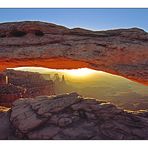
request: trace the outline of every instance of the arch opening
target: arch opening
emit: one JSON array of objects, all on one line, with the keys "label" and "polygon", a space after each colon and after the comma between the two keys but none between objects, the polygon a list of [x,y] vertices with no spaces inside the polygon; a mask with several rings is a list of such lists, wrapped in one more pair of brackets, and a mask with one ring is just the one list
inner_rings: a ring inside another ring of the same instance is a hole
[{"label": "arch opening", "polygon": [[130,80],[123,77],[96,70],[88,68],[66,69],[62,69],[58,67],[58,69],[39,67],[32,67],[24,67],[8,68],[3,72],[6,77],[7,75],[7,84],[0,84],[0,91],[4,89],[5,90],[4,94],[0,97],[0,105],[6,105],[11,106],[11,102],[21,97],[25,98],[28,97],[33,97],[44,95],[57,95],[65,93],[77,92],[79,94],[86,97],[99,99],[111,102],[124,109],[133,110],[146,109],[148,105],[146,101],[148,97],[148,87],[136,82]]},{"label": "arch opening", "polygon": [[[132,68],[131,70],[127,67],[127,70],[126,67],[127,65],[125,63],[125,69],[123,64],[123,70],[120,69],[120,65],[119,64],[119,68],[109,66],[107,65],[106,67],[105,63],[99,62],[102,64],[94,64],[94,61],[90,61],[80,60],[70,58],[62,57],[52,57],[50,58],[28,58],[22,59],[24,58],[17,59],[15,58],[10,61],[9,59],[0,59],[1,64],[2,63],[0,67],[0,71],[2,71],[8,68],[25,67],[42,67],[54,69],[70,69],[85,68],[89,68],[94,70],[106,72],[112,74],[119,76],[121,76],[130,80],[140,83],[144,85],[148,85],[146,72],[142,73],[138,70],[132,71]],[[135,67],[134,65],[133,67]],[[144,73],[144,77],[143,75]]]}]

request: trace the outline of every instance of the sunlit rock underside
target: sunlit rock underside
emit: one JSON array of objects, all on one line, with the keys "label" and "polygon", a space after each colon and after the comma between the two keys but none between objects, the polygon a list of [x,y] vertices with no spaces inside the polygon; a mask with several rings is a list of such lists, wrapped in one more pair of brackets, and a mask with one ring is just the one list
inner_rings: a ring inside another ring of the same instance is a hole
[{"label": "sunlit rock underside", "polygon": [[94,139],[103,140],[108,139],[112,140],[135,139],[148,139],[148,112],[133,112],[129,113],[118,108],[112,104],[99,100],[88,98],[84,98],[76,93],[72,93],[55,96],[43,96],[37,97],[33,99],[26,98],[17,100],[13,103],[13,106],[10,110],[0,111],[0,122],[1,120],[0,129],[0,139],[41,139],[57,140],[58,139],[63,140],[67,140],[71,139],[78,140],[82,139],[84,140],[88,139],[96,140]]},{"label": "sunlit rock underside", "polygon": [[92,31],[79,28],[71,29],[53,24],[49,23],[39,22],[33,22],[25,21],[27,22],[3,23],[0,24],[0,69],[1,71],[7,68],[13,67],[28,66],[37,66],[41,67],[66,69],[79,68],[85,67],[103,71],[122,76],[139,82],[148,85],[148,33],[140,29],[136,28],[126,29],[122,29],[103,31]]}]

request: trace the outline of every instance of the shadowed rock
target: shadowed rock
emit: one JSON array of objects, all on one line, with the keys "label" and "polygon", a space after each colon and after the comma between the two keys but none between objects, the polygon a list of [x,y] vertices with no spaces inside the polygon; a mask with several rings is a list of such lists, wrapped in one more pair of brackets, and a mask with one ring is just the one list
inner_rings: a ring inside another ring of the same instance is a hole
[{"label": "shadowed rock", "polygon": [[79,68],[86,67],[122,76],[135,81],[148,85],[148,33],[141,29],[136,28],[126,29],[122,29],[103,31],[92,31],[79,28],[69,29],[65,27],[49,23],[40,22],[26,21],[27,22],[7,23],[0,23],[0,71],[11,67],[28,66],[35,66],[51,68],[57,68],[66,69]]},{"label": "shadowed rock", "polygon": [[20,99],[14,102],[11,112],[10,121],[13,126],[18,139],[66,139],[111,139],[115,139],[119,140],[128,139],[148,139],[148,118],[143,115],[142,113],[138,112],[133,112],[129,113],[118,108],[112,104],[106,102],[98,101],[94,99],[83,98],[76,93],[72,93],[70,94],[66,94],[55,96],[44,96],[38,97],[34,99]]},{"label": "shadowed rock", "polygon": [[6,140],[9,139],[15,139],[13,133],[14,135],[13,130],[13,129],[9,120],[10,118],[10,113],[9,108],[4,107],[0,106],[0,139]]}]

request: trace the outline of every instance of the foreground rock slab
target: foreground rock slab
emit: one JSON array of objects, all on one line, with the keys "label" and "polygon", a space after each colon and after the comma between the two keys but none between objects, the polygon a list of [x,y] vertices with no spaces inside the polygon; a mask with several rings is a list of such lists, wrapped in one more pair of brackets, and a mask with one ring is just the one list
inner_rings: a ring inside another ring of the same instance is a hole
[{"label": "foreground rock slab", "polygon": [[114,105],[103,101],[97,100],[90,98],[84,98],[76,93],[72,93],[55,96],[43,96],[37,97],[33,99],[25,98],[27,99],[20,99],[14,102],[11,110],[10,121],[13,127],[14,131],[14,136],[20,139],[32,139],[61,140],[80,140],[78,139],[87,140],[93,139],[102,140],[108,139],[113,140],[133,139],[131,140],[140,139],[148,139],[148,122],[147,111],[143,112],[130,112],[124,111],[118,108]]},{"label": "foreground rock slab", "polygon": [[9,122],[10,116],[10,109],[5,107],[0,106],[0,139],[6,140],[9,139],[16,139],[14,135],[13,127],[11,125],[10,120]]},{"label": "foreground rock slab", "polygon": [[79,28],[69,29],[65,27],[49,23],[29,21],[24,22],[0,23],[0,69],[1,71],[7,68],[10,68],[26,66],[34,66],[52,68],[69,69],[80,68],[85,67],[103,71],[114,74],[119,75],[138,82],[148,85],[148,33],[143,30],[138,28],[124,29],[120,29],[104,31],[92,31],[84,29]]}]

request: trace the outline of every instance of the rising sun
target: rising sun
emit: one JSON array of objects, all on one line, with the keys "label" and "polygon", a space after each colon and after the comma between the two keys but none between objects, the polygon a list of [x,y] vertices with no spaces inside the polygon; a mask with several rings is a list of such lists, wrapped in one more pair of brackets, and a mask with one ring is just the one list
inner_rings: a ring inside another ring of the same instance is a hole
[{"label": "rising sun", "polygon": [[29,71],[33,72],[46,73],[54,72],[55,73],[59,73],[75,78],[73,77],[77,78],[75,77],[85,78],[89,76],[92,76],[93,73],[94,75],[97,71],[97,73],[99,72],[100,74],[103,72],[99,71],[98,71],[91,69],[87,68],[71,69],[72,70],[64,69],[52,69],[40,67],[20,67],[16,68],[13,69],[17,70]]},{"label": "rising sun", "polygon": [[90,75],[94,73],[96,71],[91,69],[85,68],[81,68],[79,69],[65,70],[64,71],[66,74],[74,77],[85,77]]}]

